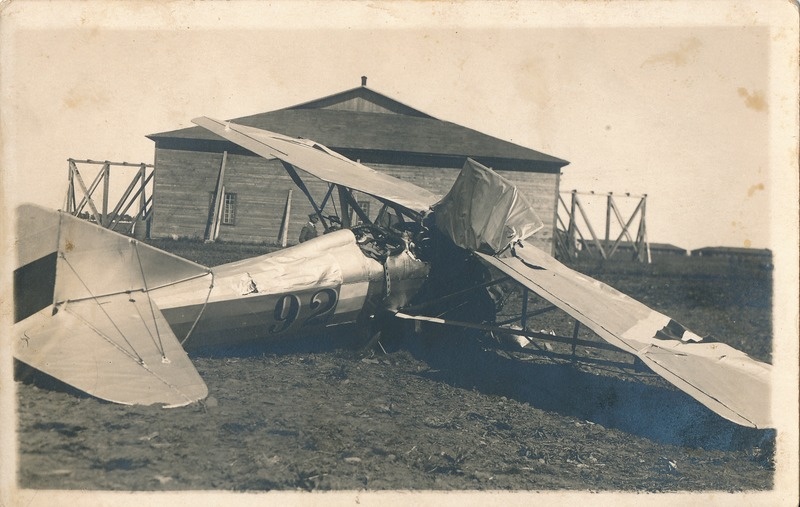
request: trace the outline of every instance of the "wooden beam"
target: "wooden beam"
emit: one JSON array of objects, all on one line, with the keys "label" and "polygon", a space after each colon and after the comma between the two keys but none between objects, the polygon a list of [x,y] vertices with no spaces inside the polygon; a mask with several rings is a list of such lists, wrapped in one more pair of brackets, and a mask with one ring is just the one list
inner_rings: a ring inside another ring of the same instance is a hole
[{"label": "wooden beam", "polygon": [[571,258],[575,256],[575,235],[576,231],[575,216],[575,212],[577,196],[577,192],[573,191],[571,195],[571,206],[569,210],[569,218],[568,241],[568,250]]},{"label": "wooden beam", "polygon": [[81,189],[84,192],[85,198],[92,211],[94,217],[98,224],[101,224],[101,218],[99,213],[93,201],[90,196],[90,194],[87,189],[79,172],[76,167],[74,173]]},{"label": "wooden beam", "polygon": [[214,202],[206,228],[205,241],[214,241],[218,225],[220,206],[221,201],[224,197],[224,176],[228,152],[226,149],[223,154],[218,176],[217,184],[215,190],[215,195]]},{"label": "wooden beam", "polygon": [[[108,227],[113,229],[112,225],[116,222],[121,208],[125,203],[129,197],[136,185],[143,176],[140,170],[133,179],[128,186],[120,199],[115,206],[113,210],[108,218]],[[145,213],[142,209],[140,213]]]},{"label": "wooden beam", "polygon": [[595,245],[596,245],[603,259],[607,259],[606,253],[601,243],[598,239],[592,227],[588,217],[582,205],[576,195],[575,202],[583,218]]},{"label": "wooden beam", "polygon": [[642,205],[642,201],[640,201],[638,205],[632,214],[630,218],[623,227],[622,231],[616,240],[613,246],[609,255],[613,255],[622,239],[623,235],[627,235],[630,241],[630,235],[628,234],[628,230],[633,221],[636,216]]},{"label": "wooden beam", "polygon": [[[222,205],[217,210],[217,215],[215,219],[214,227],[212,232],[211,241],[215,241],[218,239],[220,227],[223,218],[224,210],[224,200]],[[221,194],[224,195],[225,193],[225,186],[223,185],[220,190]]]},{"label": "wooden beam", "polygon": [[344,194],[346,199],[349,205],[355,212],[363,222],[367,224],[371,224],[372,222],[368,215],[362,209],[352,194],[352,190],[348,189]]},{"label": "wooden beam", "polygon": [[622,216],[613,199],[609,195],[611,206],[619,223],[619,225],[623,227],[623,231],[628,240],[632,242],[633,240],[627,230],[624,226],[625,221]]},{"label": "wooden beam", "polygon": [[291,210],[292,190],[293,189],[289,188],[285,205],[282,223],[280,232],[279,236],[279,240],[282,247],[286,247],[288,244],[288,232],[290,221]]},{"label": "wooden beam", "polygon": [[613,200],[611,191],[607,194],[606,216],[605,229],[605,233],[604,240],[606,248],[608,248],[610,240],[610,232],[611,210]]},{"label": "wooden beam", "polygon": [[108,209],[109,201],[110,179],[110,169],[109,162],[106,161],[103,166],[101,170],[103,182],[103,190],[102,213],[103,225],[104,227],[108,225]]},{"label": "wooden beam", "polygon": [[[85,185],[82,189],[84,193],[84,197],[82,198],[81,202],[77,207],[75,213],[76,215],[82,212],[85,205],[86,205],[99,184],[101,180],[102,175],[102,171],[98,172],[87,191]],[[74,173],[76,175],[80,178],[79,172],[76,165],[73,165]]]},{"label": "wooden beam", "polygon": [[[145,183],[141,186],[130,200],[123,210],[117,216],[115,220],[109,227],[113,230],[121,217],[125,215],[136,200],[139,197],[146,185],[154,176],[154,172],[151,172],[145,181]],[[152,196],[147,200],[145,205],[152,200]]]},{"label": "wooden beam", "polygon": [[139,211],[137,214],[137,219],[143,218],[146,212],[146,207],[147,203],[146,196],[146,182],[149,181],[145,178],[146,174],[146,168],[145,164],[141,164],[140,167],[139,172],[141,184],[140,189],[140,204]]}]

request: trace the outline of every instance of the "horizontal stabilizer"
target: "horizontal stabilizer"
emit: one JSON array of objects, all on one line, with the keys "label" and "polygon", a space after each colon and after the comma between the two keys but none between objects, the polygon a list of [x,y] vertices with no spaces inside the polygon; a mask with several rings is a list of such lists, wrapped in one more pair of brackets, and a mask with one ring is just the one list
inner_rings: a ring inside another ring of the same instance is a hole
[{"label": "horizontal stabilizer", "polygon": [[53,316],[50,307],[14,325],[14,356],[24,363],[100,399],[125,404],[161,404],[169,407],[182,406],[207,397],[208,389],[159,310],[150,302],[146,293],[119,294],[59,305],[57,312]]},{"label": "horizontal stabilizer", "polygon": [[13,350],[16,359],[78,389],[105,400],[128,404],[161,404],[169,406],[180,406],[206,397],[207,389],[150,294],[155,289],[183,284],[210,290],[212,272],[207,268],[67,214],[34,205],[22,205],[17,210],[15,253]]},{"label": "horizontal stabilizer", "polygon": [[761,428],[772,427],[770,403],[771,365],[754,360],[742,352],[722,343],[706,342],[668,317],[605,284],[570,269],[533,245],[526,243],[515,249],[512,256],[500,257],[479,254],[483,259],[588,327],[600,337],[624,351],[636,355],[655,372],[721,416],[740,425]]}]

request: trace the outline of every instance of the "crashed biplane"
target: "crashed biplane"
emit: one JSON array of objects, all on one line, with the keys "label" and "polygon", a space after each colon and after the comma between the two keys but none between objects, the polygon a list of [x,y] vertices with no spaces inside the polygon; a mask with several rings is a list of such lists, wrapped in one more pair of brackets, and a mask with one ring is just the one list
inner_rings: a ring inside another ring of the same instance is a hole
[{"label": "crashed biplane", "polygon": [[[313,141],[201,117],[193,122],[261,157],[280,160],[295,183],[303,190],[327,229],[327,218],[306,187],[298,170],[329,183],[328,199],[335,189],[341,205],[344,228],[277,252],[211,268],[202,266],[65,214],[26,204],[18,209],[14,297],[14,355],[17,360],[100,399],[126,404],[160,404],[172,408],[206,398],[209,390],[187,356],[187,351],[242,342],[290,338],[348,324],[376,329],[395,319],[447,322],[424,309],[431,304],[467,306],[465,314],[474,326],[492,329],[495,311],[490,272],[498,273],[565,312],[613,346],[638,358],[645,365],[716,413],[740,425],[761,428],[770,427],[770,367],[725,344],[702,339],[673,320],[602,283],[571,270],[525,240],[544,225],[512,183],[470,158],[452,188],[443,199],[414,185],[356,163]],[[363,192],[385,204],[374,221],[360,208],[353,192]],[[360,225],[349,224],[350,209],[360,218]]]}]

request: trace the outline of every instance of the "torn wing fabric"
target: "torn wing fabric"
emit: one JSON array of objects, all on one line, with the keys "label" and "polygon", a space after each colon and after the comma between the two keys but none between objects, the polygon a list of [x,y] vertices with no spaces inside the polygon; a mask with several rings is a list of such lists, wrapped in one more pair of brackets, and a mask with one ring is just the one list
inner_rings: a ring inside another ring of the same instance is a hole
[{"label": "torn wing fabric", "polygon": [[771,365],[754,360],[742,352],[722,343],[698,341],[699,337],[665,316],[603,283],[573,271],[532,245],[525,243],[523,247],[516,247],[513,256],[497,257],[479,254],[485,261],[508,275],[584,324],[606,341],[638,357],[655,372],[721,416],[740,425],[761,428],[771,427],[770,390]]},{"label": "torn wing fabric", "polygon": [[393,203],[412,211],[420,213],[426,212],[440,197],[413,184],[374,170],[357,162],[352,161],[320,144],[310,140],[293,138],[265,130],[221,121],[205,117],[193,119],[195,124],[205,128],[217,135],[263,157],[270,159],[277,158],[324,181],[356,190]]},{"label": "torn wing fabric", "polygon": [[119,294],[60,305],[54,316],[49,307],[14,326],[15,342],[14,356],[22,362],[93,396],[104,400],[125,404],[160,404],[171,407],[182,406],[207,397],[207,388],[159,310],[150,304],[146,293],[137,292],[130,294]]},{"label": "torn wing fabric", "polygon": [[466,163],[450,191],[434,208],[436,219],[436,227],[457,245],[468,250],[475,250],[491,254],[499,253],[515,242],[526,239],[543,227],[543,223],[514,184],[488,168],[471,159],[467,159]]}]

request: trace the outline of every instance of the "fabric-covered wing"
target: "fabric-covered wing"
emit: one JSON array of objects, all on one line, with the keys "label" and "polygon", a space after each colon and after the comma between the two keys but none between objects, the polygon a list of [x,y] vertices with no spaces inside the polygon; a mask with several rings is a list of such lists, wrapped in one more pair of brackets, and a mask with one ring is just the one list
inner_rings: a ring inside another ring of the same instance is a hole
[{"label": "fabric-covered wing", "polygon": [[356,190],[393,203],[419,213],[427,211],[440,197],[418,186],[377,171],[340,155],[320,144],[310,140],[293,138],[272,132],[204,117],[191,120],[196,124],[207,129],[217,135],[265,158],[277,158],[324,181]]},{"label": "fabric-covered wing", "polygon": [[151,305],[145,293],[124,293],[62,304],[53,316],[49,307],[14,325],[15,344],[14,357],[26,364],[101,399],[124,404],[162,404],[169,407],[182,406],[206,397],[208,393],[206,386],[157,307]]},{"label": "fabric-covered wing", "polygon": [[666,316],[603,283],[571,270],[536,247],[527,243],[513,251],[515,255],[501,258],[478,253],[480,257],[584,324],[606,341],[638,357],[654,371],[716,413],[740,425],[762,428],[771,427],[770,392],[771,365],[754,360],[742,352],[722,343],[702,342],[701,338]]}]

